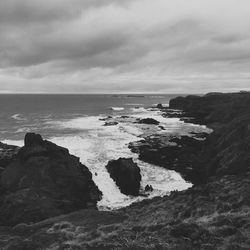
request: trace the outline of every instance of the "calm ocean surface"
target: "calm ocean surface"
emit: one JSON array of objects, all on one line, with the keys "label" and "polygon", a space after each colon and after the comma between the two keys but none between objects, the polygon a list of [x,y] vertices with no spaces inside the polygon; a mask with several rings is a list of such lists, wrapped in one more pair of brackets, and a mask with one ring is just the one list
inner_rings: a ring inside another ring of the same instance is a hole
[{"label": "calm ocean surface", "polygon": [[[153,185],[154,191],[149,194],[149,198],[166,195],[173,190],[184,190],[192,185],[184,181],[178,173],[171,171],[140,161],[137,154],[132,153],[127,147],[130,142],[141,140],[140,136],[144,134],[187,134],[192,131],[196,131],[200,132],[207,129],[203,126],[184,123],[176,118],[164,118],[158,109],[152,109],[152,107],[159,103],[166,105],[176,95],[145,95],[141,96],[125,95],[0,95],[0,141],[21,146],[23,145],[23,138],[27,132],[34,132],[39,133],[46,139],[48,139],[61,146],[68,148],[71,153],[79,157],[82,163],[88,167],[93,175],[93,179],[99,188],[103,193],[103,199],[98,203],[99,209],[116,209],[130,204],[133,202],[145,199],[145,197],[134,197],[123,195],[110,177],[105,167],[109,160],[117,159],[120,157],[132,157],[141,169],[142,179],[141,185],[142,191],[147,184]],[[148,116],[159,121],[164,130],[154,125],[135,124],[135,120],[139,118],[147,118]],[[101,119],[111,115],[119,124],[115,126],[103,126],[105,122]],[[125,119],[120,116],[128,116]]]}]

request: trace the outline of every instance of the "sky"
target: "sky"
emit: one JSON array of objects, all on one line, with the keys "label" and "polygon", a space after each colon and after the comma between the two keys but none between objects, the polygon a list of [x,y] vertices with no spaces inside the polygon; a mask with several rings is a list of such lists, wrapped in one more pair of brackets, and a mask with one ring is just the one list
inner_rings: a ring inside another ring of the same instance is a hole
[{"label": "sky", "polygon": [[156,93],[202,93],[214,91],[232,92],[242,90],[250,90],[250,0],[52,0],[48,1],[40,0],[0,0],[0,93]]}]

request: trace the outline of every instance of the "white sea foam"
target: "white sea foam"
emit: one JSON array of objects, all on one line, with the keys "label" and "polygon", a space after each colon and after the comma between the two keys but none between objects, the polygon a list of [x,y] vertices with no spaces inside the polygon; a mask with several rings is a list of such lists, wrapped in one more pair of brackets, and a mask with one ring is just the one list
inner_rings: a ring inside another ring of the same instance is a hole
[{"label": "white sea foam", "polygon": [[[149,195],[149,197],[162,196],[167,194],[173,190],[184,190],[192,185],[184,181],[178,173],[140,161],[137,154],[132,153],[127,146],[130,142],[139,140],[138,136],[144,133],[142,125],[133,123],[130,119],[120,122],[115,126],[102,126],[105,122],[99,120],[102,116],[92,116],[88,117],[79,117],[71,120],[63,121],[49,121],[45,123],[60,129],[76,129],[81,131],[74,135],[59,136],[52,138],[46,138],[61,146],[68,148],[70,153],[80,157],[81,162],[89,168],[93,175],[93,179],[98,187],[103,193],[103,199],[98,203],[99,209],[115,209],[126,206],[132,203],[147,198],[145,197],[137,197],[127,196],[121,193],[119,189],[109,175],[105,167],[109,160],[117,159],[120,157],[132,157],[141,169],[142,178],[141,185],[142,191],[148,185],[152,185],[154,189]],[[146,118],[151,117],[161,122],[164,126],[169,128],[169,131],[174,131],[179,125],[184,124],[179,119],[173,118],[164,119],[159,111],[149,111],[141,108],[141,112],[133,114],[133,118]],[[24,142],[20,141],[6,140],[5,143],[22,146]],[[118,117],[112,117],[115,119]]]},{"label": "white sea foam", "polygon": [[120,111],[124,110],[124,107],[112,107],[110,108],[114,111]]},{"label": "white sea foam", "polygon": [[22,127],[18,129],[17,128],[16,133],[20,133],[27,132],[25,133],[30,132],[32,131],[32,128],[26,127]]},{"label": "white sea foam", "polygon": [[169,103],[162,103],[163,107],[169,107]]},{"label": "white sea foam", "polygon": [[85,117],[79,117],[71,120],[63,121],[49,121],[45,123],[47,124],[56,126],[59,128],[63,129],[67,128],[74,129],[88,130],[95,129],[101,129],[103,124],[103,122],[98,119],[103,118],[102,116],[87,116]]},{"label": "white sea foam", "polygon": [[21,114],[15,114],[11,116],[12,118],[19,121],[26,120],[24,117],[23,118]]},{"label": "white sea foam", "polygon": [[15,145],[20,147],[24,146],[24,142],[21,140],[3,140],[2,142],[9,145]]},{"label": "white sea foam", "polygon": [[191,186],[191,184],[185,182],[180,176],[180,175],[173,171],[169,171],[165,169],[145,163],[139,160],[138,159],[136,154],[131,153],[127,146],[128,143],[138,138],[125,132],[121,132],[113,127],[109,127],[109,131],[98,133],[91,133],[87,136],[81,136],[57,138],[52,138],[52,141],[64,147],[68,147],[71,153],[80,157],[81,162],[89,168],[93,175],[93,179],[99,188],[103,193],[103,199],[98,203],[99,209],[105,210],[108,209],[116,209],[130,204],[133,202],[145,199],[145,197],[133,197],[122,194],[114,182],[110,177],[105,167],[109,160],[116,159],[120,157],[132,157],[138,164],[141,170],[142,178],[141,186],[143,190],[148,183],[153,186],[154,190],[149,197],[162,196],[167,194],[173,190],[182,190]]},{"label": "white sea foam", "polygon": [[99,117],[92,118],[91,117],[92,123],[84,124],[82,118],[74,119],[70,121],[62,122],[61,127],[82,129],[86,131],[73,136],[51,138],[51,140],[57,144],[68,148],[71,153],[80,157],[81,162],[89,168],[93,175],[93,179],[99,188],[103,193],[103,199],[98,203],[99,209],[116,209],[130,204],[133,202],[145,199],[145,197],[133,197],[122,194],[119,189],[109,175],[105,167],[109,160],[117,159],[120,157],[132,157],[138,164],[141,169],[142,179],[141,185],[143,190],[148,183],[154,187],[154,191],[150,195],[150,197],[166,195],[172,190],[181,190],[189,187],[191,185],[185,182],[177,173],[155,166],[143,162],[138,159],[138,155],[131,152],[128,148],[128,143],[138,140],[138,136],[144,132],[139,127],[132,123],[120,123],[116,126],[109,126],[105,127],[101,126],[104,122],[99,121]]},{"label": "white sea foam", "polygon": [[130,111],[137,113],[148,112],[146,111],[148,110],[143,107],[135,107],[130,109],[132,110]]}]

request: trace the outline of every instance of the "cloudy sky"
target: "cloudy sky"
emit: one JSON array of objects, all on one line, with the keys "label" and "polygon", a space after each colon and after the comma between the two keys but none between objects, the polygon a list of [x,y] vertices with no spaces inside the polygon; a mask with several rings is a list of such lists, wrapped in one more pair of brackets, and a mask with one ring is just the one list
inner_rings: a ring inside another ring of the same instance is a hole
[{"label": "cloudy sky", "polygon": [[250,0],[52,0],[48,1],[40,0],[0,0],[0,93],[129,93],[133,92],[190,93],[201,93],[209,91],[225,91],[250,90]]}]

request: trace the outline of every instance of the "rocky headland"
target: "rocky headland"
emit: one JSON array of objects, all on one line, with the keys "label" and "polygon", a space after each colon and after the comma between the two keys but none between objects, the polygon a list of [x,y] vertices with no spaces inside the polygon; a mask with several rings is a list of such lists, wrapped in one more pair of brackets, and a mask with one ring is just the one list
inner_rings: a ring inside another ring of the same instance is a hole
[{"label": "rocky headland", "polygon": [[0,224],[5,226],[10,225],[15,225],[19,223],[33,223],[51,217],[81,209],[91,207],[96,208],[96,204],[101,198],[101,193],[92,180],[92,176],[88,168],[80,163],[78,158],[69,154],[68,150],[43,139],[39,134],[28,133],[25,137],[25,143],[24,147],[20,148],[17,153],[12,155],[12,160],[1,162],[2,171],[0,178]]},{"label": "rocky headland", "polygon": [[[222,249],[233,250],[250,248],[250,99],[250,92],[225,94],[219,93],[211,93],[204,96],[195,96],[179,97],[170,101],[169,108],[158,106],[166,117],[177,117],[186,122],[191,122],[205,125],[214,130],[211,134],[198,134],[193,133],[187,136],[161,136],[149,137],[130,145],[131,150],[138,153],[141,160],[147,161],[168,169],[173,169],[181,173],[184,178],[194,183],[193,188],[180,192],[173,192],[168,196],[155,198],[143,201],[113,212],[98,211],[93,209],[85,209],[72,212],[61,209],[54,215],[65,214],[57,217],[52,214],[46,214],[48,219],[32,220],[20,216],[27,210],[17,210],[12,216],[19,216],[19,220],[7,219],[7,204],[10,212],[13,202],[18,204],[20,199],[19,192],[28,188],[38,190],[38,197],[43,197],[44,194],[40,184],[53,182],[53,187],[59,185],[60,189],[48,189],[52,193],[46,192],[46,199],[54,199],[52,192],[63,196],[70,201],[75,200],[77,205],[74,210],[87,207],[88,200],[82,201],[77,190],[82,190],[81,185],[71,189],[67,187],[70,182],[78,176],[82,176],[82,171],[76,170],[80,165],[79,160],[69,155],[66,149],[58,148],[54,150],[55,145],[37,138],[35,143],[28,139],[25,147],[19,150],[17,154],[7,166],[3,166],[1,181],[1,204],[1,215],[0,238],[0,249],[7,249],[98,249],[171,249],[176,250],[183,249]],[[92,207],[97,200],[100,194],[91,181],[91,175],[86,174],[91,187],[88,191],[93,190],[95,199],[91,198]],[[69,173],[70,179],[67,183],[58,181],[54,182],[58,175],[64,180]],[[44,169],[52,169],[46,175],[46,181],[41,178]],[[7,173],[11,176],[17,176],[6,183],[7,179],[2,176]],[[33,178],[37,178],[36,184],[31,184]],[[10,195],[14,195],[12,199],[6,199]]]}]

